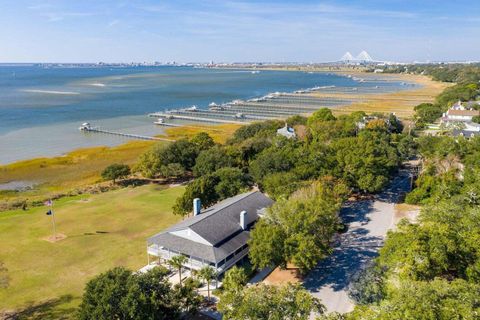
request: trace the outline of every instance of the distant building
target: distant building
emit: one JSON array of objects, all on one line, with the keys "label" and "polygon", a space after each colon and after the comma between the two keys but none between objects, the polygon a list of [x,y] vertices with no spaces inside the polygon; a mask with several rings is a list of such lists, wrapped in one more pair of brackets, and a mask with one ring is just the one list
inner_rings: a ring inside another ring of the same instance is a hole
[{"label": "distant building", "polygon": [[199,199],[195,199],[193,204],[194,216],[187,219],[149,238],[147,242],[147,252],[149,256],[153,256],[165,262],[178,255],[185,255],[188,259],[184,267],[191,269],[198,270],[206,266],[214,268],[217,274],[221,274],[233,266],[248,254],[249,250],[247,241],[250,237],[250,229],[263,213],[265,209],[273,204],[273,200],[258,191],[252,191],[225,200],[211,207],[201,210]]},{"label": "distant building", "polygon": [[277,130],[277,134],[280,135],[281,135],[289,139],[292,138],[296,138],[296,134],[294,128],[291,127],[290,128],[286,122],[284,127]]},{"label": "distant building", "polygon": [[449,123],[456,122],[472,122],[472,118],[475,116],[480,116],[480,111],[469,108],[464,106],[461,101],[456,102],[446,113],[444,113],[441,119],[441,123],[448,125]]}]

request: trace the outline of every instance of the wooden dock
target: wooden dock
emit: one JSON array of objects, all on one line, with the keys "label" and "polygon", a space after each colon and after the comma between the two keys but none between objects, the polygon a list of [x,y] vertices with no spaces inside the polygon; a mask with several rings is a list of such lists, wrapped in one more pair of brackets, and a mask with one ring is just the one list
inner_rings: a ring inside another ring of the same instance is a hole
[{"label": "wooden dock", "polygon": [[146,140],[163,141],[167,141],[171,142],[175,140],[164,138],[163,138],[148,136],[133,134],[117,132],[98,128],[94,128],[90,127],[91,128],[83,128],[82,131],[85,132],[101,133],[106,134],[114,135],[129,138],[141,140]]},{"label": "wooden dock", "polygon": [[221,119],[209,118],[192,116],[166,113],[160,113],[156,112],[158,113],[153,113],[149,114],[150,117],[154,117],[171,119],[188,120],[199,122],[221,123],[224,124],[240,124],[244,125],[250,123],[247,121],[241,121],[233,120]]}]

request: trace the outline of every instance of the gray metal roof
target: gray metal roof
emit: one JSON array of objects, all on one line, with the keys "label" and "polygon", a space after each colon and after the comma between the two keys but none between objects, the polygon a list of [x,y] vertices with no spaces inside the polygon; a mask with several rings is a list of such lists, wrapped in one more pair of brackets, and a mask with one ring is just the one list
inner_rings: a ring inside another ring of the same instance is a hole
[{"label": "gray metal roof", "polygon": [[[258,214],[273,204],[273,200],[267,197],[259,191],[252,191],[229,198],[201,211],[201,214],[187,219],[148,239],[148,243],[155,243],[164,247],[213,262],[218,262],[222,260],[234,251],[246,243],[249,237],[249,232],[241,229],[240,222],[240,212],[244,210],[247,211],[246,221],[248,226],[258,219]],[[211,244],[212,246],[203,244],[171,234],[171,232],[187,229],[189,228]]]},{"label": "gray metal roof", "polygon": [[249,238],[249,231],[243,231],[236,234],[225,242],[218,246],[210,246],[192,241],[169,233],[161,233],[149,239],[149,242],[156,243],[164,247],[177,252],[180,252],[186,255],[196,257],[213,263],[220,262],[236,250],[246,244]]},{"label": "gray metal roof", "polygon": [[455,130],[452,131],[452,135],[456,137],[459,136],[463,136],[467,138],[473,137],[476,136],[480,136],[480,132],[476,131],[460,130],[455,129]]}]

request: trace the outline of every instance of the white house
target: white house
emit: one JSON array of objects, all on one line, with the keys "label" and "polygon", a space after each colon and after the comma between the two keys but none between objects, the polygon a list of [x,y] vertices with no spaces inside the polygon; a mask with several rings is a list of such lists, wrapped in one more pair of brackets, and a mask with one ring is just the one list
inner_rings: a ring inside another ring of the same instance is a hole
[{"label": "white house", "polygon": [[186,219],[167,229],[149,238],[147,242],[147,251],[150,266],[150,258],[166,261],[177,255],[183,255],[189,259],[183,266],[190,269],[198,270],[206,266],[211,266],[219,276],[248,254],[248,241],[250,237],[250,229],[262,214],[265,209],[273,204],[273,200],[258,191],[251,191],[225,200],[205,209],[201,209],[199,199],[195,199],[193,206],[194,216]]},{"label": "white house", "polygon": [[444,112],[440,122],[447,124],[450,122],[472,122],[472,118],[475,116],[480,116],[480,111],[465,107],[460,100],[453,105],[445,114]]},{"label": "white house", "polygon": [[291,138],[295,138],[296,136],[296,134],[294,128],[291,127],[290,128],[286,122],[284,127],[277,130],[277,134],[280,135],[281,135],[289,139]]}]

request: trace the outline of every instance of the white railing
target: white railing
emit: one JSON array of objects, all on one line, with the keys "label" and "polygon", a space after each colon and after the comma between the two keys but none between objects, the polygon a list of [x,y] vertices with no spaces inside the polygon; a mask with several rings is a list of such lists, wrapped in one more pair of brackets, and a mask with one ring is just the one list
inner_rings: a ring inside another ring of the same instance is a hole
[{"label": "white railing", "polygon": [[247,247],[240,252],[234,255],[231,259],[227,261],[221,266],[217,268],[217,272],[220,273],[222,273],[229,269],[229,268],[235,264],[240,260],[247,255],[249,251],[248,247]]},{"label": "white railing", "polygon": [[[149,255],[156,256],[160,258],[165,260],[169,260],[173,257],[180,254],[163,249],[156,244],[148,245],[147,251]],[[248,254],[248,247],[236,254],[222,265],[216,268],[217,273],[222,273],[240,260]],[[204,267],[209,266],[209,262],[203,262],[191,257],[187,256],[188,260],[184,265],[186,267],[190,269],[198,270]]]},{"label": "white railing", "polygon": [[[148,247],[147,251],[149,255],[157,256],[158,257],[165,260],[169,260],[175,256],[179,255],[180,254],[176,253],[163,249],[159,246],[155,244],[149,246]],[[188,260],[184,265],[186,267],[192,269],[198,270],[204,267],[209,265],[209,263],[205,263],[194,258],[190,257],[187,256]]]}]

